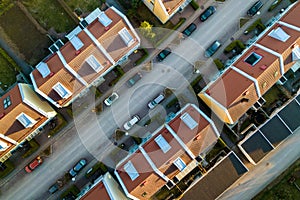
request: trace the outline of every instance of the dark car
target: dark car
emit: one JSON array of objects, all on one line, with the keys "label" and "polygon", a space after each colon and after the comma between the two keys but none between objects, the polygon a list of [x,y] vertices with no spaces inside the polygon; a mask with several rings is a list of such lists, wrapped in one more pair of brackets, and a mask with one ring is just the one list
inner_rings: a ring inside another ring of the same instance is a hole
[{"label": "dark car", "polygon": [[71,176],[72,177],[78,176],[77,175],[87,164],[87,163],[86,159],[81,159],[81,160],[77,162],[75,166],[71,169],[70,168],[69,173]]},{"label": "dark car", "polygon": [[209,46],[205,52],[205,57],[210,57],[221,47],[221,43],[217,40],[215,41]]},{"label": "dark car", "polygon": [[182,33],[187,36],[190,36],[197,28],[197,26],[193,23],[191,23]]},{"label": "dark car", "polygon": [[200,16],[200,20],[203,22],[207,20],[209,17],[215,13],[216,9],[214,6],[209,6]]},{"label": "dark car", "polygon": [[142,74],[140,73],[136,73],[135,75],[130,78],[127,82],[127,86],[130,87],[131,87],[137,83],[135,82],[137,82],[142,78]]},{"label": "dark car", "polygon": [[59,185],[56,183],[52,185],[48,190],[49,193],[52,194],[53,194],[59,190]]},{"label": "dark car", "polygon": [[247,12],[248,17],[249,16],[253,16],[260,10],[263,5],[264,4],[260,1],[258,1],[254,4],[253,5]]},{"label": "dark car", "polygon": [[157,56],[157,60],[161,62],[162,61],[171,53],[171,49],[170,48],[166,48],[160,52]]}]

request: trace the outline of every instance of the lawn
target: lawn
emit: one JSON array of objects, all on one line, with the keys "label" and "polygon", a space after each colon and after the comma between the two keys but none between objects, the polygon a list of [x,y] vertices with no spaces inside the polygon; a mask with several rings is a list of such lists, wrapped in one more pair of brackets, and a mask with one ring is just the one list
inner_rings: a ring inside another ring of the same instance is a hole
[{"label": "lawn", "polygon": [[300,199],[300,191],[298,190],[297,189],[295,185],[289,181],[293,177],[295,177],[295,182],[299,187],[300,185],[300,161],[299,159],[293,164],[284,172],[269,185],[261,192],[255,197],[254,196],[253,200],[275,200],[279,199],[290,200]]},{"label": "lawn", "polygon": [[0,84],[0,88],[4,91],[7,89],[16,82],[17,69],[14,68],[14,64],[10,63],[14,61],[10,60],[8,60],[8,56],[4,51],[4,50],[0,48]]},{"label": "lawn", "polygon": [[280,90],[277,85],[275,85],[269,89],[263,96],[263,97],[266,101],[266,102],[263,107],[267,108],[272,104],[278,100],[279,100],[280,97],[284,95]]},{"label": "lawn", "polygon": [[0,179],[4,178],[6,176],[12,172],[15,168],[13,164],[10,160],[6,160],[2,165],[6,166],[3,168],[6,168],[2,170],[1,168],[0,172]]},{"label": "lawn", "polygon": [[[97,7],[101,7],[101,4],[99,0],[64,0],[66,4],[70,7],[70,9],[78,14],[83,13],[90,12],[97,8]],[[100,1],[103,2],[103,1],[104,0]]]},{"label": "lawn", "polygon": [[49,39],[45,35],[41,34],[26,16],[17,6],[13,6],[13,7],[0,16],[0,35],[7,43],[14,50],[20,54],[21,58],[25,59],[29,64],[34,65],[48,54]]},{"label": "lawn", "polygon": [[58,2],[57,0],[22,0],[23,3],[31,14],[39,23],[42,26],[47,30],[51,29],[49,28],[54,28],[56,32],[61,33],[67,32],[71,30],[76,26],[77,22],[76,22],[72,19]]}]

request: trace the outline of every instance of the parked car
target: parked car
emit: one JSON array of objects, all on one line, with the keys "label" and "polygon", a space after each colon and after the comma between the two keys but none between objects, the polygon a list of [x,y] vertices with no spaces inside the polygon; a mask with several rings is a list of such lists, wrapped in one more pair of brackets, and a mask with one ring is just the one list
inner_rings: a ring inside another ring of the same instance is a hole
[{"label": "parked car", "polygon": [[216,8],[214,6],[210,6],[200,15],[200,19],[203,23],[205,21],[212,15],[216,12]]},{"label": "parked car", "polygon": [[135,82],[137,82],[142,78],[142,74],[140,73],[136,73],[135,75],[130,78],[127,82],[128,87],[131,87],[137,83]]},{"label": "parked car", "polygon": [[50,187],[48,190],[49,193],[52,194],[53,194],[59,190],[59,185],[56,183],[51,186]]},{"label": "parked car", "polygon": [[249,16],[253,16],[260,10],[263,5],[264,4],[260,1],[257,1],[257,2],[253,4],[251,8],[247,11],[247,15]]},{"label": "parked car", "polygon": [[149,109],[153,109],[154,107],[165,99],[165,96],[162,94],[159,95],[153,100],[148,103],[148,107]]},{"label": "parked car", "polygon": [[197,26],[193,23],[191,23],[182,33],[187,36],[190,36],[197,28]]},{"label": "parked car", "polygon": [[216,51],[221,47],[221,43],[217,40],[215,41],[209,46],[205,52],[205,57],[210,57],[214,54],[215,54]]},{"label": "parked car", "polygon": [[137,115],[134,115],[131,120],[125,123],[123,127],[124,127],[125,130],[128,130],[132,128],[134,124],[135,125],[140,119],[141,118]]},{"label": "parked car", "polygon": [[104,100],[105,105],[107,106],[111,106],[119,97],[119,95],[115,92],[113,92],[109,97]]},{"label": "parked car", "polygon": [[81,160],[77,162],[73,168],[69,170],[69,173],[73,179],[76,175],[77,177],[77,175],[87,164],[87,163],[86,159],[81,159]]},{"label": "parked car", "polygon": [[29,164],[25,167],[25,171],[28,173],[30,173],[44,162],[43,161],[40,157],[38,157],[36,158]]},{"label": "parked car", "polygon": [[171,55],[171,49],[170,48],[166,48],[160,52],[157,56],[157,60],[160,62],[164,60],[170,53]]}]

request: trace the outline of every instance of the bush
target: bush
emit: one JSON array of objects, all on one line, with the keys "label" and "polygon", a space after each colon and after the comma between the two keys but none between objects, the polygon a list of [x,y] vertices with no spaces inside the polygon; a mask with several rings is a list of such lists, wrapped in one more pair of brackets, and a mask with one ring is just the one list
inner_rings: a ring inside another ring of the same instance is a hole
[{"label": "bush", "polygon": [[22,155],[22,158],[26,158],[33,154],[33,153],[37,151],[40,146],[35,140],[36,139],[33,139],[28,142],[30,145],[30,149]]},{"label": "bush", "polygon": [[202,80],[202,75],[200,75],[192,81],[190,85],[193,87],[198,83],[199,83],[200,80]]},{"label": "bush", "polygon": [[106,166],[101,162],[97,162],[92,168],[92,171],[88,172],[90,173],[85,174],[85,177],[88,178],[92,177],[93,175],[97,173],[97,171],[101,171],[100,172],[103,176],[108,170]]},{"label": "bush", "polygon": [[140,64],[147,58],[149,54],[147,50],[143,48],[142,48],[137,51],[139,51],[143,52],[143,54],[137,61],[136,59],[135,65],[139,65]]},{"label": "bush", "polygon": [[133,139],[137,145],[140,145],[142,143],[142,139],[139,137],[132,136]]},{"label": "bush", "polygon": [[50,136],[54,136],[56,134],[63,128],[67,125],[67,122],[60,113],[57,113],[56,119],[57,117],[57,123],[55,128],[50,131],[49,131],[48,135]]},{"label": "bush", "polygon": [[200,9],[199,8],[199,4],[193,0],[190,2],[190,4],[194,10]]},{"label": "bush", "polygon": [[[68,196],[70,195],[70,196],[74,195],[73,196],[77,197],[77,196],[80,192],[80,191],[76,185],[73,185],[70,187],[65,191],[61,194],[60,198],[63,199]],[[69,199],[68,197],[67,199]]]},{"label": "bush", "polygon": [[250,32],[257,28],[261,30],[262,31],[266,28],[264,24],[262,22],[260,17],[259,19],[258,19],[251,25],[245,30],[249,32]]},{"label": "bush", "polygon": [[239,40],[236,40],[232,42],[224,49],[224,52],[225,54],[231,52],[233,49],[238,48],[239,48],[240,52],[241,52],[246,48],[244,44]]},{"label": "bush", "polygon": [[219,70],[223,70],[224,68],[224,64],[219,60],[221,59],[214,59],[214,63],[215,63],[218,69]]},{"label": "bush", "polygon": [[4,170],[0,170],[0,178],[3,178],[12,172],[15,168],[13,164],[10,160],[6,160],[5,162],[1,164],[3,166],[4,164],[5,168]]},{"label": "bush", "polygon": [[166,106],[166,108],[170,108],[171,107],[177,103],[178,103],[178,99],[176,97],[170,101]]},{"label": "bush", "polygon": [[277,0],[275,1],[274,1],[268,9],[269,12],[275,9],[282,1],[283,0]]}]

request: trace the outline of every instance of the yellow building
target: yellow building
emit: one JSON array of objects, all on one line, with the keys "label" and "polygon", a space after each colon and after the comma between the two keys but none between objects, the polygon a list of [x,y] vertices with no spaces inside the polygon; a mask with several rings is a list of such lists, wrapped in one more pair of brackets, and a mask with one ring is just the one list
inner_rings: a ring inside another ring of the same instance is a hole
[{"label": "yellow building", "polygon": [[187,6],[191,1],[192,0],[143,0],[144,3],[153,13],[163,24],[167,22],[175,13],[181,10]]}]

